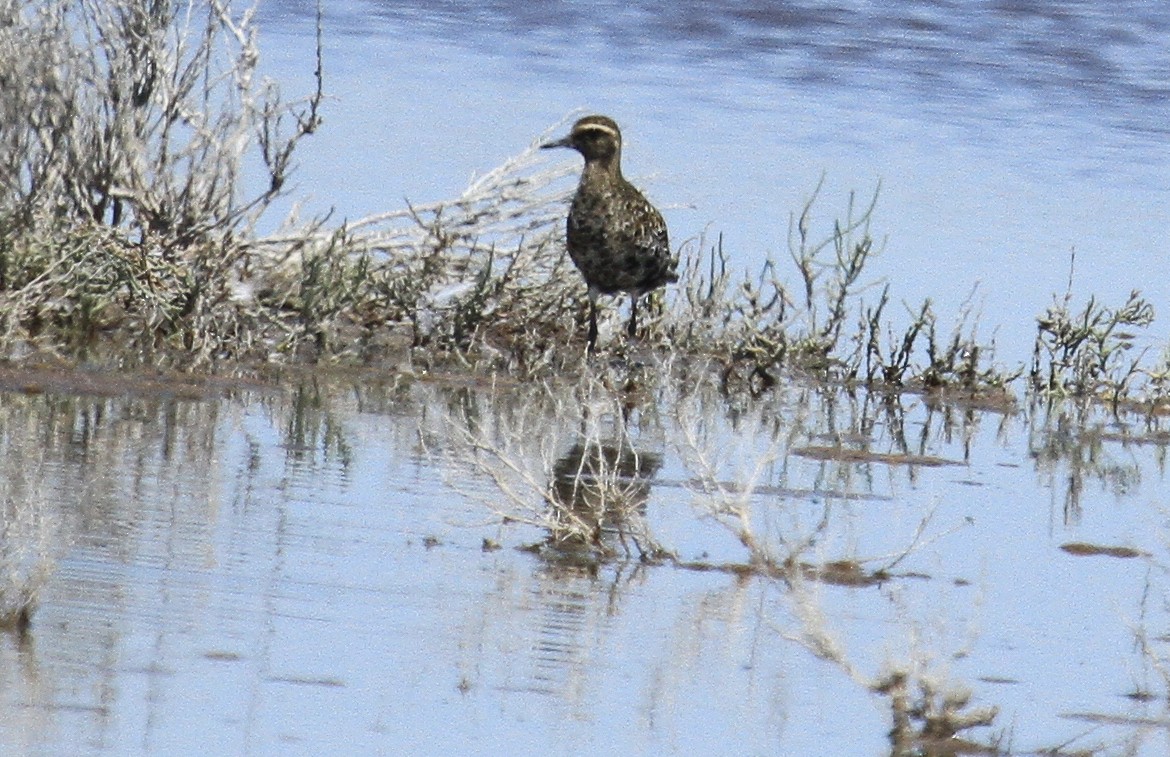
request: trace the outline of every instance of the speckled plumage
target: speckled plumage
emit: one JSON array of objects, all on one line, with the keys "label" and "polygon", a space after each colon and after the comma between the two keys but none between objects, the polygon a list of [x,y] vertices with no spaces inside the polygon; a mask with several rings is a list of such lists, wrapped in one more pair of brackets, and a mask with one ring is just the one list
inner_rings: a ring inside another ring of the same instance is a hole
[{"label": "speckled plumage", "polygon": [[593,349],[596,339],[596,298],[626,292],[632,297],[631,316],[628,330],[631,337],[636,333],[637,299],[647,292],[677,280],[677,260],[671,257],[666,226],[660,213],[621,173],[621,134],[616,122],[606,116],[588,116],[577,121],[568,137],[542,147],[570,147],[580,152],[585,160],[580,182],[569,211],[566,227],[568,253],[587,283],[591,303],[589,345]]}]

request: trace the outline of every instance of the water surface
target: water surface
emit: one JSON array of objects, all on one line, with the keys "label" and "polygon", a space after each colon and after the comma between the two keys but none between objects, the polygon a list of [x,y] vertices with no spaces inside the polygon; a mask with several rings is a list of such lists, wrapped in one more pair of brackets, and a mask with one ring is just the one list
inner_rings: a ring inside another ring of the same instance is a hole
[{"label": "water surface", "polygon": [[[760,402],[726,402],[690,377],[636,401],[622,422],[614,398],[594,384],[548,387],[414,380],[373,375],[287,378],[274,386],[125,384],[118,376],[85,390],[101,394],[27,393],[43,385],[37,377],[0,396],[8,575],[32,575],[41,591],[29,634],[0,634],[0,748],[7,754],[890,754],[888,700],[865,687],[894,668],[971,691],[974,704],[1001,710],[994,727],[972,733],[1010,741],[1014,754],[1073,740],[1098,754],[1161,753],[1165,748],[1166,436],[1139,420],[1040,412],[1009,416],[791,386]],[[580,464],[582,434],[642,459],[625,523],[604,532],[618,557],[600,564],[568,557],[547,545],[542,494]],[[888,569],[880,580],[796,582],[743,572],[747,557],[729,508],[741,507],[759,544],[812,566],[859,560],[863,573]],[[643,564],[637,549],[653,542],[681,563]],[[825,458],[818,450],[840,444],[861,454],[850,463]],[[46,570],[11,571],[13,553]],[[829,661],[811,653],[814,641],[832,642]]]}]

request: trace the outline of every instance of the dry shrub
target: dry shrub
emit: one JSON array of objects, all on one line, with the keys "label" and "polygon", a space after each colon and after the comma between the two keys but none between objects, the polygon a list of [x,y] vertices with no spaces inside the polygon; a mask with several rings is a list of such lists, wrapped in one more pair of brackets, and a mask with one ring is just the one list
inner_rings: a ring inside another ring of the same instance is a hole
[{"label": "dry shrub", "polygon": [[[70,352],[102,331],[117,331],[118,342],[130,335],[129,351],[162,345],[188,362],[202,362],[226,354],[246,354],[252,343],[237,344],[247,313],[234,299],[234,285],[247,264],[247,242],[258,219],[282,193],[297,144],[317,127],[322,75],[317,58],[318,90],[302,103],[283,103],[275,83],[259,76],[254,10],[236,11],[224,0],[179,4],[164,0],[26,3],[7,0],[0,7],[0,80],[23,84],[0,88],[0,160],[12,168],[0,182],[0,280],[6,355],[20,354],[31,342],[39,349]],[[266,169],[263,184],[250,193],[244,188],[246,162],[257,161]]]},{"label": "dry shrub", "polygon": [[[286,191],[296,149],[319,127],[325,80],[318,28],[315,90],[302,100],[286,101],[275,83],[262,76],[253,8],[235,9],[228,0],[131,0],[33,3],[0,0],[0,80],[23,85],[0,87],[0,159],[14,168],[0,179],[0,355],[15,358],[43,350],[81,359],[206,366],[216,360],[315,361],[463,366],[539,377],[570,369],[583,353],[584,284],[564,252],[563,219],[579,161],[550,165],[537,148],[547,131],[517,156],[475,180],[454,200],[392,211],[333,227],[325,219],[287,220],[283,230],[258,239],[256,223]],[[790,267],[768,260],[754,271],[735,272],[720,239],[693,238],[680,245],[681,275],[677,286],[650,295],[642,336],[633,346],[611,334],[621,300],[604,310],[603,349],[620,356],[646,350],[714,359],[728,380],[766,392],[792,371],[847,384],[978,396],[999,395],[1026,370],[995,366],[995,344],[978,339],[978,324],[966,304],[949,338],[929,300],[890,317],[891,287],[867,279],[868,262],[883,248],[870,231],[878,190],[863,204],[850,195],[837,220],[818,222],[820,185],[788,223]],[[1040,394],[1108,396],[1115,404],[1135,396],[1152,405],[1164,403],[1170,370],[1141,368],[1136,336],[1153,321],[1153,310],[1136,292],[1122,308],[1108,309],[1091,300],[1082,314],[1070,311],[1068,296],[1041,317],[1029,388]]]},{"label": "dry shrub", "polygon": [[256,248],[268,267],[260,276],[266,302],[320,318],[313,299],[336,289],[335,278],[318,280],[305,274],[323,265],[358,271],[351,297],[334,312],[355,322],[367,342],[378,339],[380,332],[397,329],[420,359],[450,358],[463,362],[484,362],[532,373],[547,365],[573,333],[585,290],[561,243],[564,207],[572,186],[563,181],[572,171],[568,164],[550,167],[540,159],[538,138],[525,151],[474,181],[453,201],[417,206],[365,218],[336,230],[320,229],[308,234],[295,228],[258,241]]}]

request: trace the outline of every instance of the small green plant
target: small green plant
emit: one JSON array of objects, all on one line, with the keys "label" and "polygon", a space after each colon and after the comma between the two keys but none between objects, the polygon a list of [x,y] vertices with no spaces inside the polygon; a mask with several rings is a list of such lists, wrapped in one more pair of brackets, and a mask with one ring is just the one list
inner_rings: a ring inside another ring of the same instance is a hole
[{"label": "small green plant", "polygon": [[1071,311],[1071,292],[1056,302],[1038,319],[1032,366],[1029,376],[1032,390],[1051,396],[1100,397],[1116,402],[1125,396],[1135,378],[1139,377],[1141,354],[1134,355],[1135,333],[1130,329],[1144,329],[1154,321],[1153,306],[1135,289],[1120,308],[1111,308],[1100,304],[1091,296],[1082,310]]}]

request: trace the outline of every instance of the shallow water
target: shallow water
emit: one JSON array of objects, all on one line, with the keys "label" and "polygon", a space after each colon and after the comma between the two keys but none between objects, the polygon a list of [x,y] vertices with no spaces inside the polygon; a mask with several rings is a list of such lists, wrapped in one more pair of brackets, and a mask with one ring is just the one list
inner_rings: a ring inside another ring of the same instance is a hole
[{"label": "shallow water", "polygon": [[[870,277],[891,282],[893,302],[934,299],[942,324],[958,318],[962,302],[972,296],[985,338],[997,333],[1001,359],[1010,366],[1028,360],[1037,315],[1066,288],[1075,249],[1074,293],[1119,305],[1132,288],[1143,289],[1160,311],[1170,299],[1164,269],[1170,214],[1170,160],[1165,149],[1170,113],[1170,8],[1136,2],[818,3],[486,3],[475,5],[349,0],[325,8],[327,89],[332,93],[321,132],[300,156],[299,190],[312,197],[307,206],[349,219],[401,207],[403,196],[417,202],[454,198],[473,173],[487,172],[537,138],[542,131],[575,109],[611,113],[625,129],[627,172],[665,209],[673,241],[721,233],[737,263],[753,270],[771,254],[786,272],[789,219],[825,176],[816,222],[826,232],[854,190],[864,199],[882,182],[873,233],[887,244]],[[273,2],[264,5],[269,69],[294,93],[311,71],[311,3]]]},{"label": "shallow water", "polygon": [[[1165,701],[1131,699],[1134,692],[1166,693],[1155,666],[1166,660],[1167,437],[1141,420],[990,412],[860,397],[792,385],[760,402],[725,398],[682,374],[648,397],[614,396],[594,383],[570,383],[554,388],[354,375],[287,378],[275,385],[131,383],[86,375],[83,396],[34,375],[0,397],[7,572],[41,587],[30,633],[0,632],[0,751],[6,754],[588,754],[889,754],[890,703],[865,686],[895,668],[972,691],[975,705],[1001,708],[994,727],[969,734],[1010,744],[1019,755],[1066,741],[1107,754],[1165,752]],[[540,494],[580,465],[581,433],[637,456],[629,520],[602,535],[619,557],[601,565],[541,546],[549,532],[519,521],[549,516]],[[744,507],[756,539],[777,557],[793,554],[810,566],[857,559],[865,580],[797,581],[748,575],[730,507]],[[643,565],[636,552],[654,543],[676,554],[681,564]],[[860,455],[851,463],[823,457],[824,447],[842,444]],[[1076,543],[1112,548],[1115,555],[1079,555]],[[830,661],[811,654],[814,641],[835,651]],[[1138,630],[1150,640],[1148,655],[1134,645]],[[624,425],[615,401],[632,408]]]}]

